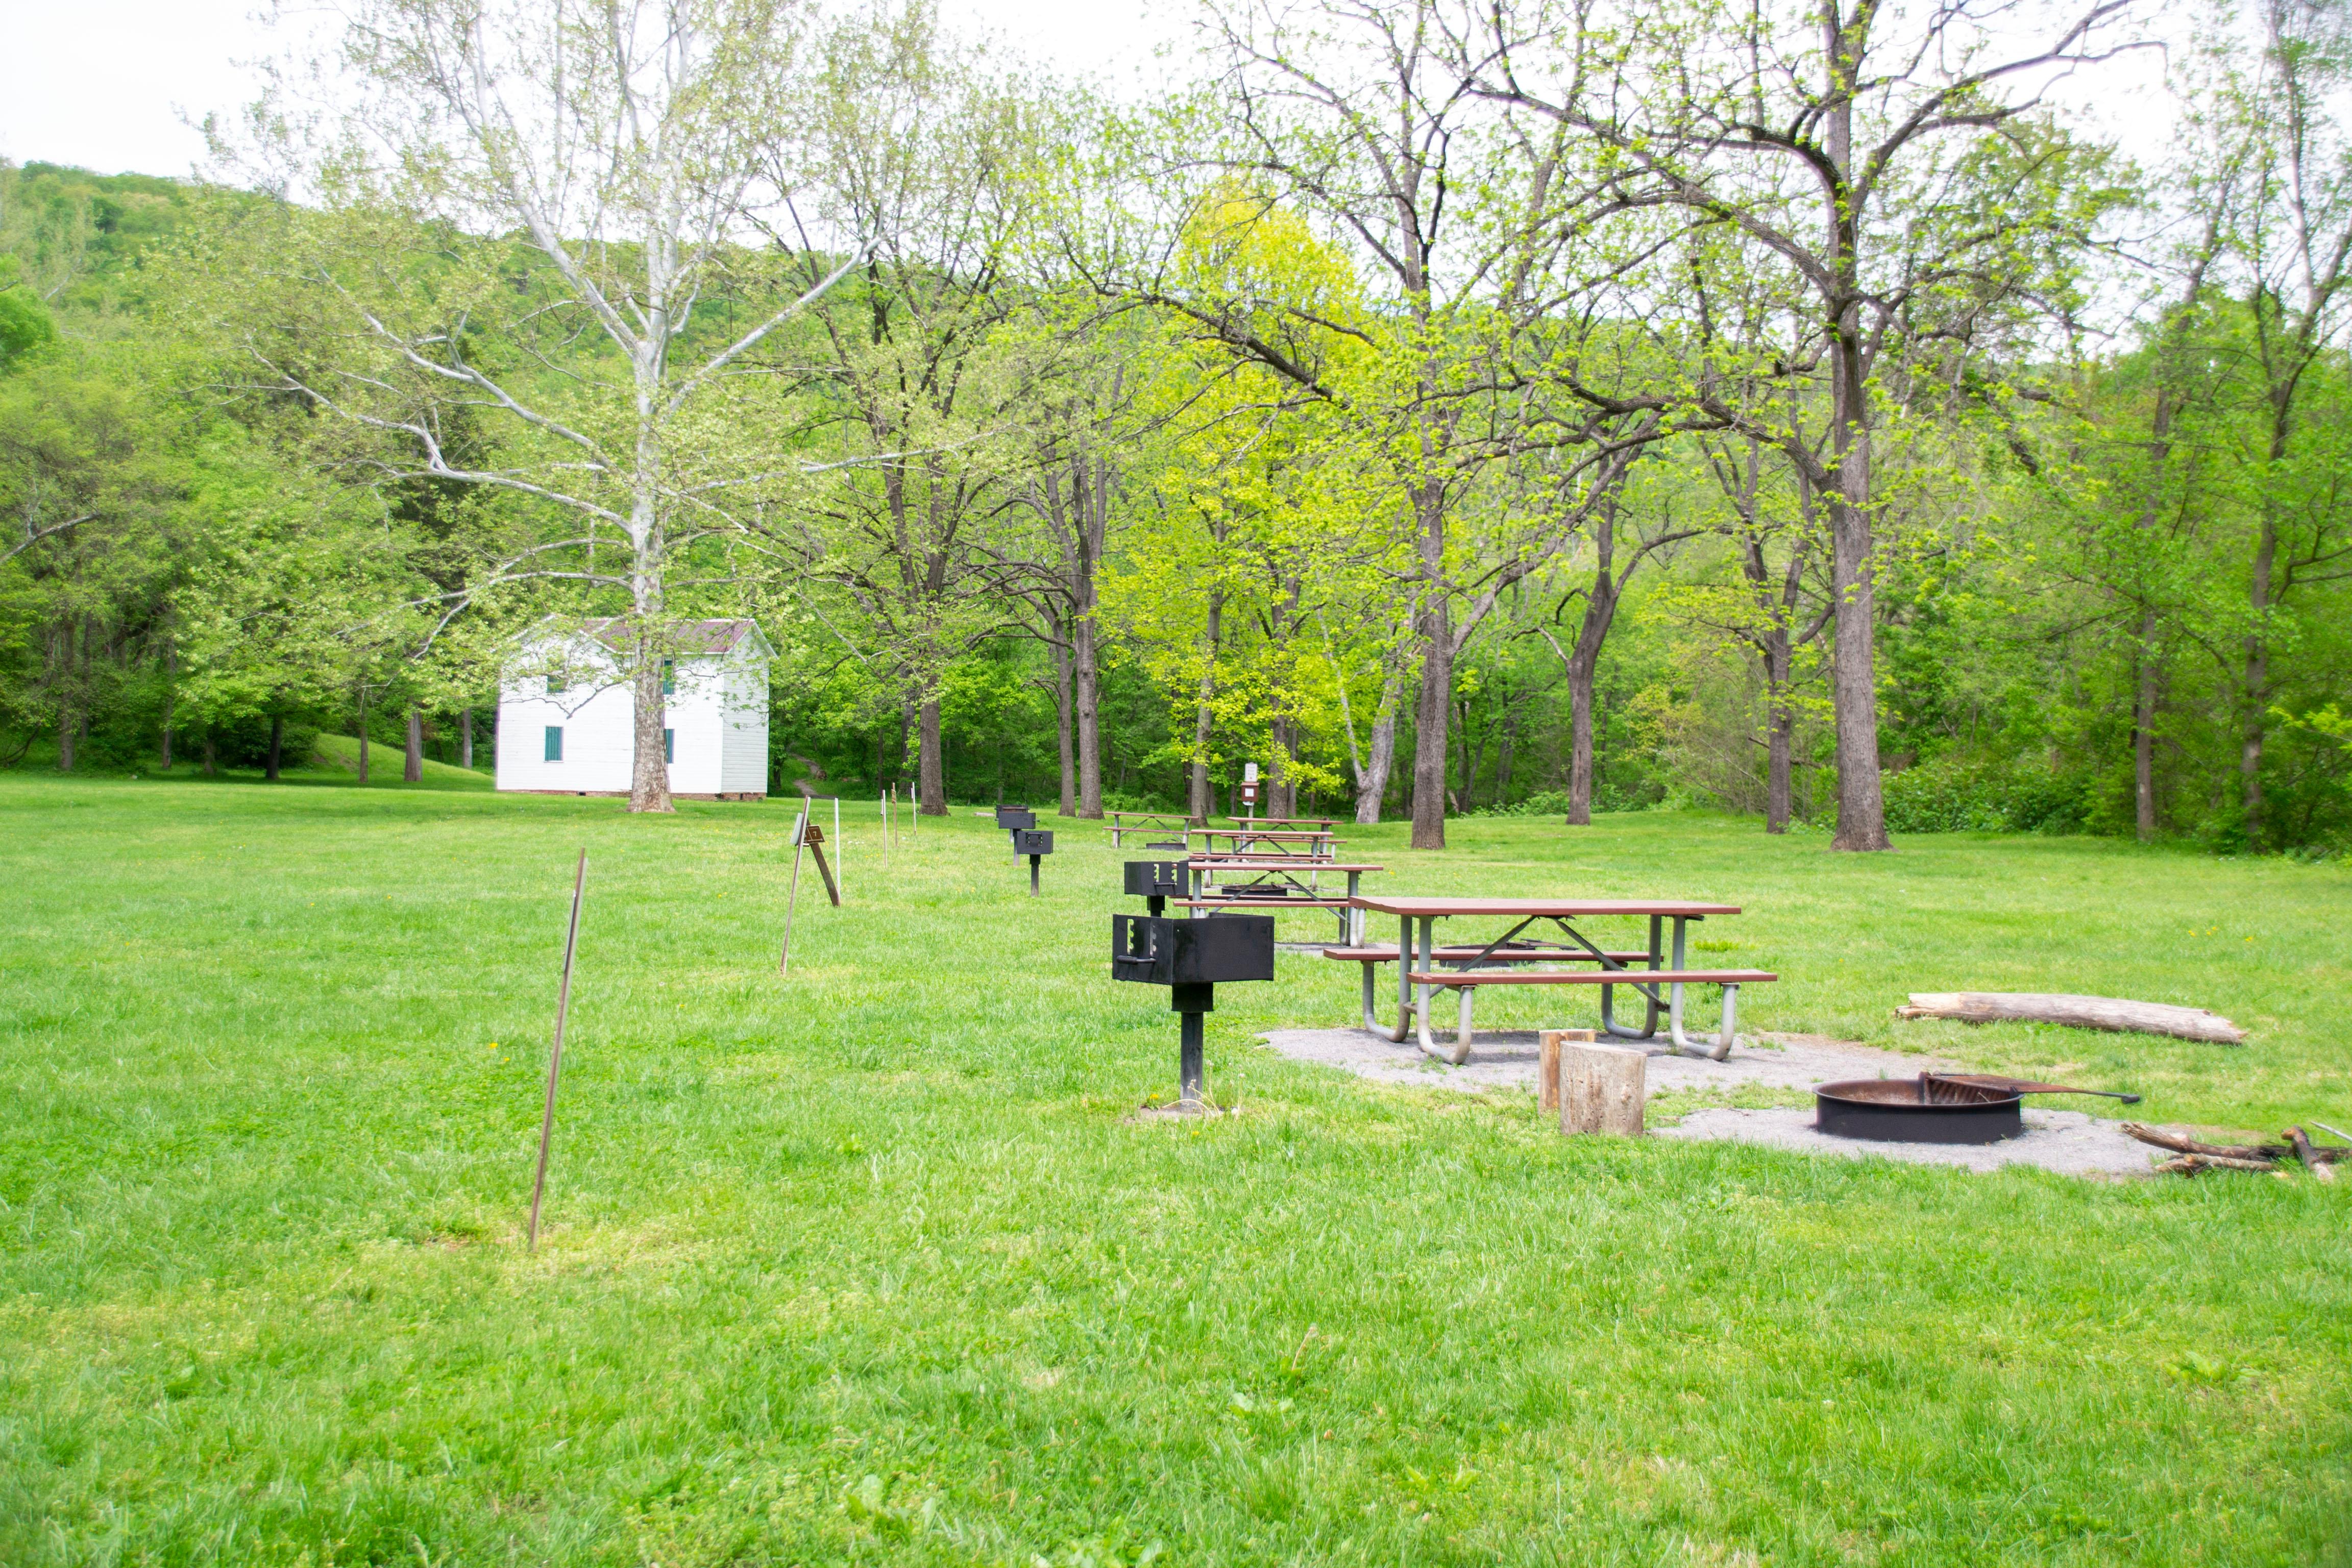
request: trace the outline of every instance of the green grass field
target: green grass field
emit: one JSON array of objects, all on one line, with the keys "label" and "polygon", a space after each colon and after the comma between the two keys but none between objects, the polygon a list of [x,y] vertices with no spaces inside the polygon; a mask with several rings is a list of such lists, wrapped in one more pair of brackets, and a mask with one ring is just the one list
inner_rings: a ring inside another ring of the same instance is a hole
[{"label": "green grass field", "polygon": [[[878,858],[870,805],[847,823],[845,909],[803,881],[792,978],[776,981],[786,805],[701,805],[633,820],[614,803],[310,783],[60,782],[12,774],[0,794],[0,1563],[1185,1563],[2344,1564],[2352,1511],[2352,1182],[2257,1176],[2098,1184],[2021,1170],[1993,1176],[1657,1141],[1561,1140],[1524,1100],[1376,1088],[1272,1056],[1255,1031],[1349,1017],[1353,974],[1289,955],[1276,984],[1223,988],[1209,1037],[1213,1088],[1244,1113],[1215,1123],[1136,1124],[1133,1107],[1173,1084],[1176,1028],[1161,992],[1107,981],[1117,857],[1097,827],[1065,822],[1037,902],[994,831],[961,811]],[[1786,980],[1743,998],[1743,1023],[1900,1044],[2146,1093],[2147,1119],[2256,1130],[2352,1114],[2341,1031],[2352,879],[2343,867],[2219,860],[2092,840],[1933,838],[1864,858],[1706,816],[1643,815],[1570,836],[1550,822],[1463,821],[1445,856],[1406,853],[1399,827],[1349,831],[1391,890],[1704,895],[1746,907],[1704,934]],[[2078,990],[2210,1005],[2255,1032],[2238,1048],[2045,1029],[1895,1023],[1903,992],[1958,987]],[[572,855],[592,866],[546,1237],[530,1256],[521,1237]],[[1582,993],[1481,1001],[1482,1020],[1584,1024]]]}]

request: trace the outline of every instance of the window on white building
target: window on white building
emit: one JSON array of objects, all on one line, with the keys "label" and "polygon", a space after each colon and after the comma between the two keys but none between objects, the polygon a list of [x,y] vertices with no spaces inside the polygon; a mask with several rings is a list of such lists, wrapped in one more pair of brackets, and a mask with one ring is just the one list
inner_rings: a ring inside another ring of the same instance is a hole
[{"label": "window on white building", "polygon": [[665,728],[663,731],[663,739],[666,763],[675,763],[675,729]]},{"label": "window on white building", "polygon": [[561,763],[563,759],[563,728],[560,726],[547,726],[544,731],[544,761],[551,763]]}]

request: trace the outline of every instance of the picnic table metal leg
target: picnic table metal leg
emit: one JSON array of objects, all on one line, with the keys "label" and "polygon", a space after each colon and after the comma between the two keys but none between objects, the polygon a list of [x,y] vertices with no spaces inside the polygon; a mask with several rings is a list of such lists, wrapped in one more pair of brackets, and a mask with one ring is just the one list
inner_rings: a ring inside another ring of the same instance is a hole
[{"label": "picnic table metal leg", "polygon": [[1385,1033],[1385,1027],[1376,1016],[1376,964],[1370,962],[1360,962],[1361,975],[1361,999],[1362,1026],[1369,1033]]},{"label": "picnic table metal leg", "polygon": [[[1460,1000],[1454,1042],[1449,1050],[1441,1051],[1434,1044],[1429,1023],[1429,1007],[1425,1004],[1417,1016],[1419,1044],[1424,1054],[1445,1060],[1451,1065],[1459,1066],[1466,1062],[1472,1048],[1472,1020],[1474,988],[1467,986],[1454,987]],[[1426,1000],[1433,1004],[1435,991],[1433,987]]]},{"label": "picnic table metal leg", "polygon": [[1722,1017],[1718,1034],[1712,1043],[1685,1037],[1681,1017],[1681,984],[1673,985],[1672,1042],[1677,1053],[1721,1061],[1727,1058],[1735,1038],[1737,984],[1729,984],[1723,986]]},{"label": "picnic table metal leg", "polygon": [[1387,1037],[1401,1044],[1406,1037],[1413,1012],[1413,986],[1410,979],[1414,959],[1413,923],[1411,916],[1400,916],[1400,938],[1398,947],[1400,984],[1397,1023]]},{"label": "picnic table metal leg", "polygon": [[[1618,1038],[1645,1042],[1655,1037],[1661,1010],[1654,985],[1642,991],[1646,1007],[1644,1026],[1638,1031],[1615,1022],[1613,1016],[1613,984],[1601,985],[1601,1033]],[[1664,966],[1663,917],[1653,914],[1650,918],[1647,968],[1654,972]],[[1627,971],[1630,980],[1638,972]],[[1681,929],[1678,920],[1676,929],[1678,940]]]}]

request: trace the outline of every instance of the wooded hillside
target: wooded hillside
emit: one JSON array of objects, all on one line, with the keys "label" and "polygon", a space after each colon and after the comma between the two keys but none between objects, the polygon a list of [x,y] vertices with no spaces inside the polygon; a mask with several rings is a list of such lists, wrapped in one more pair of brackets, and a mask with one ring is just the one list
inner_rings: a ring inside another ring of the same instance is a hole
[{"label": "wooded hillside", "polygon": [[[462,723],[487,739],[499,669],[526,626],[617,615],[636,629],[640,807],[662,807],[657,672],[673,627],[706,616],[754,616],[776,645],[773,785],[861,795],[910,782],[922,799],[1226,810],[1244,762],[1269,773],[1271,813],[1410,817],[1424,847],[1463,812],[1590,813],[1700,801],[1864,850],[1900,832],[1977,829],[2193,837],[2221,850],[2328,852],[2352,840],[2352,361],[2346,353],[2352,205],[2341,7],[1833,7],[1827,47],[1820,5],[1441,4],[1202,6],[1202,53],[1161,102],[1113,101],[943,31],[926,5],[831,20],[740,0],[650,8],[566,31],[518,3],[479,34],[435,0],[365,0],[317,103],[271,102],[205,183],[0,166],[0,763],[63,770],[254,766],[323,731],[457,758]],[[2168,42],[2179,155],[2138,169],[2041,95],[2148,38]]]}]

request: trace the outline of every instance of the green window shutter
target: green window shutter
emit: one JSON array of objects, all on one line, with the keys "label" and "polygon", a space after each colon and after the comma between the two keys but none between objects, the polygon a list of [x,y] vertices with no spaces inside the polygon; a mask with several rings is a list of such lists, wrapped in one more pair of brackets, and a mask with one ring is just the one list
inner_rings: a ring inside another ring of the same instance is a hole
[{"label": "green window shutter", "polygon": [[675,660],[665,659],[662,664],[662,691],[665,696],[675,695]]},{"label": "green window shutter", "polygon": [[664,728],[663,736],[666,763],[675,763],[675,729]]},{"label": "green window shutter", "polygon": [[560,726],[547,726],[544,732],[544,761],[558,763],[563,760],[563,729]]}]

